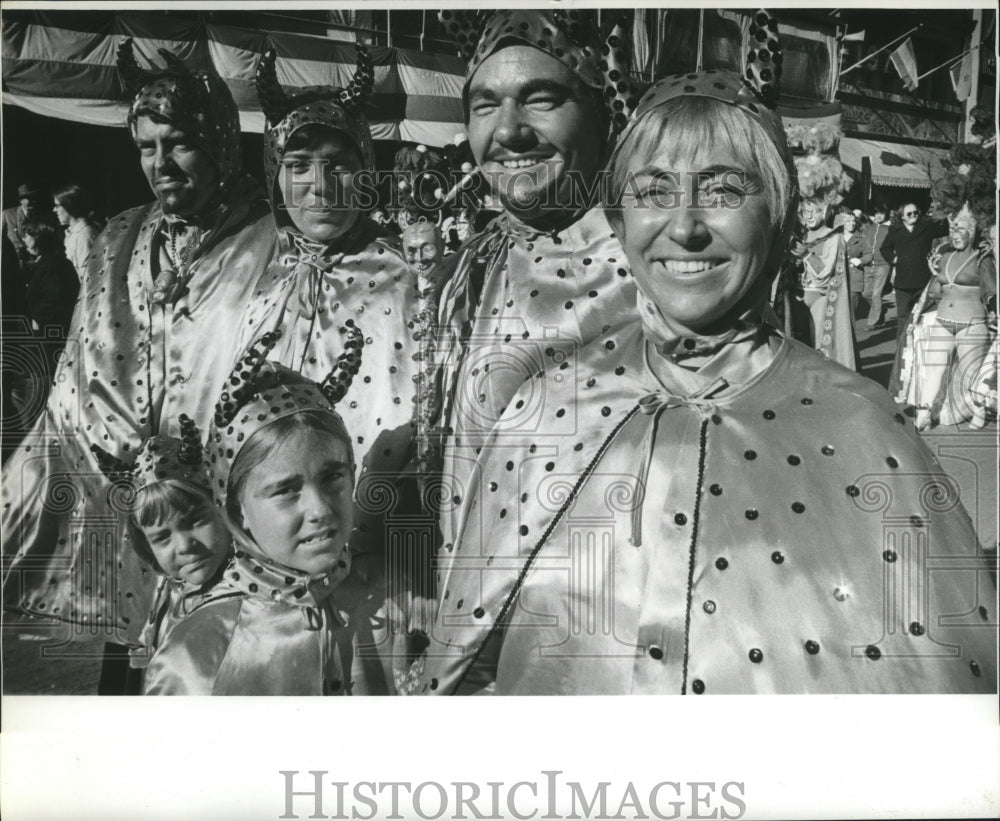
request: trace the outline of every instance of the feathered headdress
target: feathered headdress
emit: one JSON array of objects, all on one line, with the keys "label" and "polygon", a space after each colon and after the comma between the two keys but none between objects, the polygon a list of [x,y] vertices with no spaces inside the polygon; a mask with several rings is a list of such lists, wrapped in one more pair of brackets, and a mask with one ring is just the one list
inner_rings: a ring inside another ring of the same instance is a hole
[{"label": "feathered headdress", "polygon": [[828,123],[819,123],[814,125],[792,126],[786,130],[789,143],[798,155],[795,160],[800,195],[803,201],[816,202],[828,207],[839,204],[853,183],[839,159],[837,149],[843,132],[836,126]]}]

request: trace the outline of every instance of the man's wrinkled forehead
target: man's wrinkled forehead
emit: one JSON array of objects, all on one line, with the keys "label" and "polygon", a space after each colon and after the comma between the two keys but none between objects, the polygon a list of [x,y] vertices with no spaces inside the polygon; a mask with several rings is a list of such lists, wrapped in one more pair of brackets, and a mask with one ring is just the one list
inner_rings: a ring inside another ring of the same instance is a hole
[{"label": "man's wrinkled forehead", "polygon": [[496,53],[489,58],[470,80],[468,88],[468,101],[473,102],[482,100],[498,101],[504,97],[513,97],[522,101],[537,93],[548,93],[567,98],[582,99],[588,91],[577,76],[554,58],[528,46],[514,43],[515,48],[507,49]]}]

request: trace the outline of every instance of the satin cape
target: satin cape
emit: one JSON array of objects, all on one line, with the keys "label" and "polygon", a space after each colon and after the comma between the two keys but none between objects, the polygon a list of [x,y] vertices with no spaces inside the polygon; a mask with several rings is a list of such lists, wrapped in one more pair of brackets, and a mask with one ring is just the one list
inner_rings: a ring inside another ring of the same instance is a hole
[{"label": "satin cape", "polygon": [[596,340],[578,354],[575,379],[549,369],[524,386],[513,401],[542,396],[538,426],[517,451],[501,447],[496,433],[485,442],[471,492],[461,506],[458,540],[442,557],[439,607],[419,692],[524,694],[995,693],[997,624],[995,583],[954,484],[883,389],[798,342],[780,338],[773,360],[747,383],[715,396],[672,396],[651,372],[640,324]]},{"label": "satin cape", "polygon": [[4,603],[7,608],[107,629],[109,639],[133,644],[149,610],[156,575],[131,550],[128,493],[113,488],[101,472],[89,445],[96,444],[120,458],[130,459],[143,440],[156,433],[179,437],[179,414],[188,414],[202,431],[207,430],[219,389],[233,364],[239,319],[273,251],[274,237],[266,204],[256,184],[247,176],[230,190],[218,218],[193,251],[186,291],[172,304],[155,304],[153,272],[161,267],[160,234],[164,214],[157,203],[129,210],[112,219],[94,245],[70,329],[70,336],[45,409],[4,467],[3,496],[4,553],[11,566],[4,580]]}]

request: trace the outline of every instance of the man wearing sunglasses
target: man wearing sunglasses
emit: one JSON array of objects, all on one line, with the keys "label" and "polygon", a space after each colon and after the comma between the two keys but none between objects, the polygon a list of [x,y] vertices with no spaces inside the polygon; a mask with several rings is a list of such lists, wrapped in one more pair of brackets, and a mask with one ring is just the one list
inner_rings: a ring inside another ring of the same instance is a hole
[{"label": "man wearing sunglasses", "polygon": [[947,219],[934,220],[921,218],[920,208],[912,203],[906,203],[900,211],[902,222],[890,228],[879,252],[887,262],[894,262],[896,266],[894,284],[898,322],[897,331],[901,331],[905,325],[905,321],[931,276],[927,258],[935,239],[947,235],[949,229]]}]

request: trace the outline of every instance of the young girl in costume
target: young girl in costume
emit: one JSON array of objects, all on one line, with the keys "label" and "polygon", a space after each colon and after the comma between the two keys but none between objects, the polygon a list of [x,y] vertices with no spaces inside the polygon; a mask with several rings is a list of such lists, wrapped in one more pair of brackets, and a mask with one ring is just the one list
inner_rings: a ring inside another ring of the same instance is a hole
[{"label": "young girl in costume", "polygon": [[149,617],[140,634],[141,647],[131,653],[131,667],[143,668],[174,624],[198,605],[219,578],[230,552],[232,539],[213,503],[209,480],[203,464],[200,438],[194,422],[185,415],[180,415],[181,439],[157,435],[144,440],[132,467],[115,458],[95,445],[92,449],[105,473],[114,481],[128,482],[134,495],[131,512],[133,523],[141,534],[132,538],[135,552],[161,576]]},{"label": "young girl in costume", "polygon": [[235,539],[236,554],[211,596],[175,626],[149,664],[146,691],[151,694],[280,695],[371,694],[391,692],[391,670],[383,669],[377,647],[384,639],[385,618],[377,611],[383,600],[364,561],[354,562],[347,545],[353,524],[354,457],[350,437],[334,405],[343,396],[360,365],[361,333],[350,323],[346,350],[321,385],[264,358],[280,334],[266,334],[235,369],[227,382],[209,432],[208,464],[214,498]]}]

